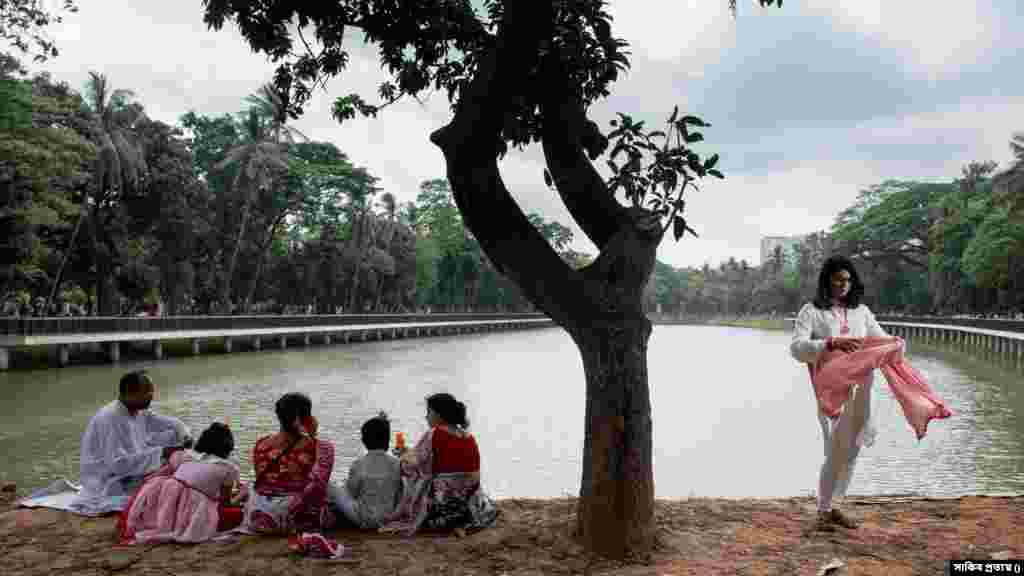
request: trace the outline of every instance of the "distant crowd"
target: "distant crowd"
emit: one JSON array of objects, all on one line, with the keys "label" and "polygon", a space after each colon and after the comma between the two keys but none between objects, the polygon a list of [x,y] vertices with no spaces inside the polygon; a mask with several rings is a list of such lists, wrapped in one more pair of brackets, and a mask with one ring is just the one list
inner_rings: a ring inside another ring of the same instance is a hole
[{"label": "distant crowd", "polygon": [[[47,306],[45,297],[38,297],[33,300],[20,302],[14,297],[9,295],[0,306],[0,317],[42,318],[47,317],[83,317],[95,315],[93,310],[82,305],[70,302],[56,301]],[[246,312],[242,307],[233,305],[227,310],[222,311],[216,308],[207,310],[195,303],[192,303],[176,315],[202,316],[207,315],[307,315],[323,314],[315,304],[303,305],[287,305],[272,303],[262,303],[251,306]],[[123,301],[118,317],[158,317],[166,315],[162,304],[131,304]],[[422,307],[415,310],[399,309],[379,311],[383,313],[433,313],[432,307]],[[338,315],[347,312],[343,306],[335,306],[332,313]]]}]

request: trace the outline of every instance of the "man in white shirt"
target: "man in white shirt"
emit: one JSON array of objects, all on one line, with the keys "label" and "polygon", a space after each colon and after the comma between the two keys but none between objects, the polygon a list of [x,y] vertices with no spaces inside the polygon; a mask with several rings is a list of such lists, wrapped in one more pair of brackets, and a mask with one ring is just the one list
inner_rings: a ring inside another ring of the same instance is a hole
[{"label": "man in white shirt", "polygon": [[82,438],[80,456],[80,474],[81,492],[72,505],[75,510],[85,514],[101,514],[122,509],[131,493],[140,486],[145,475],[158,469],[172,452],[191,444],[190,434],[186,425],[177,418],[156,414],[148,411],[157,388],[144,370],[126,373],[119,382],[119,398],[101,408],[90,421]]}]

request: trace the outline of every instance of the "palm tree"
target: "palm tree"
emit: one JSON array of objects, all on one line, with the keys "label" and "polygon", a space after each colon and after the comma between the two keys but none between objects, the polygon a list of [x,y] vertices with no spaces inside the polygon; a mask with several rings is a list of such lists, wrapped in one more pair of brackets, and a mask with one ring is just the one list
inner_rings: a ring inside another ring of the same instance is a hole
[{"label": "palm tree", "polygon": [[90,70],[84,93],[86,102],[95,120],[95,136],[99,150],[95,162],[93,183],[90,194],[83,195],[81,214],[73,231],[69,246],[62,259],[50,296],[51,301],[58,290],[67,261],[75,246],[82,221],[87,220],[91,230],[91,252],[96,275],[95,280],[97,312],[101,314],[109,312],[108,295],[106,288],[109,281],[110,255],[101,256],[98,236],[102,228],[101,218],[103,209],[118,194],[137,192],[146,176],[147,168],[143,149],[133,130],[138,121],[144,119],[144,111],[140,104],[132,102],[134,92],[124,89],[112,90],[105,75]]},{"label": "palm tree", "polygon": [[379,205],[384,211],[384,215],[386,215],[389,220],[393,221],[397,220],[398,206],[396,198],[391,192],[384,192],[380,198]]},{"label": "palm tree", "polygon": [[281,93],[274,85],[268,83],[260,87],[257,93],[246,97],[245,101],[250,105],[249,111],[255,111],[261,118],[265,118],[269,123],[270,136],[273,141],[279,143],[283,142],[296,143],[296,136],[300,139],[308,142],[309,138],[288,123],[289,120],[286,95]]},{"label": "palm tree", "polygon": [[230,256],[223,270],[219,300],[223,310],[227,310],[230,304],[231,284],[244,237],[247,231],[253,205],[258,195],[268,190],[281,175],[287,171],[287,153],[284,146],[271,139],[269,126],[255,109],[250,109],[243,125],[245,139],[229,151],[225,158],[215,166],[215,170],[225,170],[231,166],[237,167],[236,175],[231,185],[232,190],[241,203],[241,215]]},{"label": "palm tree", "polygon": [[[296,137],[308,141],[306,136],[288,124],[287,97],[271,84],[264,84],[256,93],[245,98],[250,107],[243,112],[245,140],[229,152],[226,158],[215,167],[221,171],[230,166],[238,166],[232,188],[241,201],[241,218],[229,261],[225,267],[220,296],[221,305],[227,309],[231,294],[231,284],[244,238],[247,233],[253,205],[261,194],[270,193],[283,182],[288,170],[288,146],[296,141]],[[251,298],[263,267],[263,262],[281,218],[273,217],[265,235],[271,236],[258,243],[260,252],[256,271],[245,299],[247,303]]]},{"label": "palm tree", "polygon": [[996,195],[1004,199],[1013,211],[1020,208],[1024,201],[1024,132],[1013,133],[1010,143],[1010,147],[1015,159],[1014,164],[1008,169],[995,177],[993,182]]}]

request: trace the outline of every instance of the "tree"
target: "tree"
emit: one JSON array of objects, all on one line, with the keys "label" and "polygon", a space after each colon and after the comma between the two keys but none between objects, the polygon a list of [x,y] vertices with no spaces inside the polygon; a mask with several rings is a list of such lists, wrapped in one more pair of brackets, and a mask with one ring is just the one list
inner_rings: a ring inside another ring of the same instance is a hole
[{"label": "tree", "polygon": [[1009,144],[1015,160],[1012,166],[995,177],[995,192],[1001,202],[1013,213],[1019,217],[1024,215],[1024,132],[1014,133]]},{"label": "tree", "polygon": [[[132,101],[135,93],[125,89],[112,89],[105,75],[90,70],[86,88],[85,99],[96,120],[98,153],[91,196],[83,196],[83,216],[90,226],[90,245],[95,275],[96,304],[99,315],[114,312],[110,291],[111,267],[117,256],[118,248],[106,229],[106,224],[122,195],[139,192],[147,171],[144,152],[134,131],[135,125],[145,117],[142,105]],[[72,248],[78,236],[71,236]]]},{"label": "tree", "polygon": [[[526,297],[570,334],[582,354],[586,377],[585,447],[577,526],[579,537],[587,548],[614,557],[649,553],[654,541],[651,419],[646,354],[651,325],[642,310],[642,292],[654,267],[656,249],[669,226],[677,239],[692,229],[683,217],[683,194],[706,173],[717,177],[717,155],[703,160],[689,145],[704,139],[695,129],[708,126],[699,117],[671,115],[666,132],[646,132],[644,124],[622,114],[608,137],[586,116],[589,106],[609,93],[610,85],[628,64],[623,41],[612,36],[609,16],[602,0],[534,2],[487,0],[483,16],[467,1],[400,3],[359,0],[288,2],[261,3],[250,0],[205,0],[205,22],[214,29],[233,19],[252,48],[280,63],[274,80],[298,115],[318,81],[338,74],[348,61],[342,42],[346,27],[359,27],[369,41],[380,42],[381,62],[392,76],[379,87],[385,105],[405,95],[415,96],[432,85],[446,90],[454,112],[452,121],[429,136],[446,158],[448,179],[467,228],[496,268],[521,288]],[[594,263],[578,271],[566,264],[531,224],[502,182],[497,162],[510,145],[521,146],[541,142],[547,165],[544,178],[555,188],[575,221],[600,251]],[[335,101],[334,113],[337,119],[376,114],[382,108],[351,94]],[[312,25],[323,50],[293,56],[293,20],[299,31]],[[609,160],[615,175],[607,184],[592,164],[607,148],[614,139]],[[615,193],[622,192],[630,206],[620,205]],[[620,166],[615,159],[624,152],[627,162]]]},{"label": "tree", "polygon": [[[70,229],[80,221],[74,195],[84,193],[89,177],[88,169],[96,156],[96,148],[87,138],[91,122],[83,111],[81,98],[65,85],[54,83],[47,74],[40,74],[30,81],[0,76],[0,215],[0,285],[6,290],[45,291],[54,294],[70,254],[66,237]],[[59,268],[49,264],[60,255],[64,251]]]},{"label": "tree", "polygon": [[[44,36],[44,29],[53,24],[60,24],[63,20],[59,14],[44,8],[42,0],[0,0],[0,39],[10,44],[24,54],[36,53],[33,57],[33,61],[40,62],[57,56],[59,52],[54,42]],[[72,13],[79,11],[72,0],[63,0],[62,10]]]},{"label": "tree", "polygon": [[241,213],[230,255],[224,265],[219,297],[221,309],[226,312],[230,309],[231,289],[238,257],[241,251],[254,204],[260,194],[271,192],[271,188],[284,178],[288,170],[286,148],[271,136],[280,130],[273,122],[267,123],[258,108],[251,108],[248,112],[244,126],[245,140],[234,147],[222,161],[215,166],[218,171],[234,166],[236,175],[232,183],[232,188],[240,204]]}]

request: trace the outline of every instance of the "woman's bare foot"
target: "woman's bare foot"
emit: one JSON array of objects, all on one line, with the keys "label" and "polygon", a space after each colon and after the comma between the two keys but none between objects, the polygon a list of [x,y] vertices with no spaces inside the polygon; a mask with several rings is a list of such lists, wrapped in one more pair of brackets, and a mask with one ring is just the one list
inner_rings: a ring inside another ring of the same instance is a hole
[{"label": "woman's bare foot", "polygon": [[834,530],[834,526],[837,525],[849,529],[855,529],[860,525],[856,521],[843,513],[838,509],[833,508],[831,511],[818,511],[818,529],[828,531]]}]

